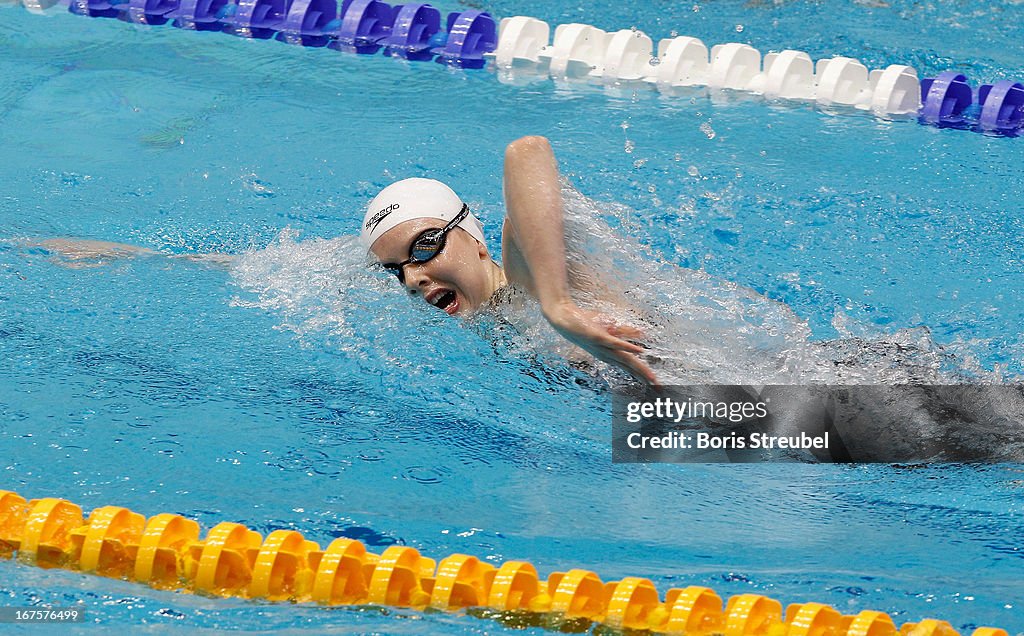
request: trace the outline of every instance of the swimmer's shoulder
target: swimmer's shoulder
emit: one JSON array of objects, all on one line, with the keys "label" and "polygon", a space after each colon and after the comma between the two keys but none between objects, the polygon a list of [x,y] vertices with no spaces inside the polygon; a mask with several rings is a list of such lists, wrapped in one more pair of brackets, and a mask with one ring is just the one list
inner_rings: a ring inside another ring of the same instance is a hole
[{"label": "swimmer's shoulder", "polygon": [[518,285],[514,283],[509,283],[495,290],[488,302],[488,305],[496,308],[500,307],[517,306],[524,305],[531,296],[523,289]]}]

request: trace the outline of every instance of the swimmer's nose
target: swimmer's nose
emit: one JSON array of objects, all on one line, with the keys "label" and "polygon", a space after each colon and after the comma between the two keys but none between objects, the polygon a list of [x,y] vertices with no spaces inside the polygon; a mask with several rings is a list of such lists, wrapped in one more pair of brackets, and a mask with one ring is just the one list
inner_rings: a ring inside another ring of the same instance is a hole
[{"label": "swimmer's nose", "polygon": [[416,264],[409,264],[404,267],[405,282],[408,292],[412,295],[418,295],[430,282],[429,277],[425,275],[421,266]]}]

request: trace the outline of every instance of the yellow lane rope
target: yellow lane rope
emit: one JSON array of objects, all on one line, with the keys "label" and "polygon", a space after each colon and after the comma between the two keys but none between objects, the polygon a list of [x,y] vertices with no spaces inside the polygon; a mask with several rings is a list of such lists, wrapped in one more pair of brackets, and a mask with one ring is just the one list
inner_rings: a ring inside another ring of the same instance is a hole
[{"label": "yellow lane rope", "polygon": [[[551,573],[545,582],[529,562],[509,561],[498,567],[464,554],[452,554],[438,563],[408,546],[390,546],[379,555],[370,553],[361,542],[338,537],[325,550],[293,530],[276,530],[265,537],[237,523],[221,522],[200,539],[200,526],[193,520],[167,513],[146,517],[116,505],[97,508],[85,519],[81,507],[63,499],[47,498],[28,501],[16,493],[0,490],[0,556],[46,568],[64,568],[147,584],[157,589],[277,601],[312,602],[327,605],[371,605],[450,611],[468,610],[517,623],[574,631],[598,623],[614,629],[647,630],[655,634],[757,636],[960,636],[948,622],[929,618],[897,628],[888,614],[867,610],[848,617],[828,605],[810,602],[783,607],[778,600],[755,594],[734,595],[725,603],[712,589],[696,586],[669,589],[663,600],[651,580],[634,577],[603,583],[596,573],[582,569]],[[1009,636],[1005,630],[981,626],[971,636]]]}]

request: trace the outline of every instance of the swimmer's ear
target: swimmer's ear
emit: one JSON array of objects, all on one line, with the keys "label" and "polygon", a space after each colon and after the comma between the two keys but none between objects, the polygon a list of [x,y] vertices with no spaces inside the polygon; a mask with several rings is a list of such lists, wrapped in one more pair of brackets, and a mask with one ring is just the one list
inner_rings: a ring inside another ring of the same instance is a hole
[{"label": "swimmer's ear", "polygon": [[490,260],[489,252],[485,244],[484,244],[476,240],[478,247],[478,255],[481,260]]}]

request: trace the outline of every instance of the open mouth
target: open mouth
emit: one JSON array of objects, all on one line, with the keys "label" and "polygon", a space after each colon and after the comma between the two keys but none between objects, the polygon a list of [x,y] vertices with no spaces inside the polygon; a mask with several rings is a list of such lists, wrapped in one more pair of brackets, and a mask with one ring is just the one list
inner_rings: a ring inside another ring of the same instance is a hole
[{"label": "open mouth", "polygon": [[457,297],[454,291],[444,289],[428,298],[428,302],[434,306],[439,308],[449,314],[454,314],[458,307],[458,302]]}]

